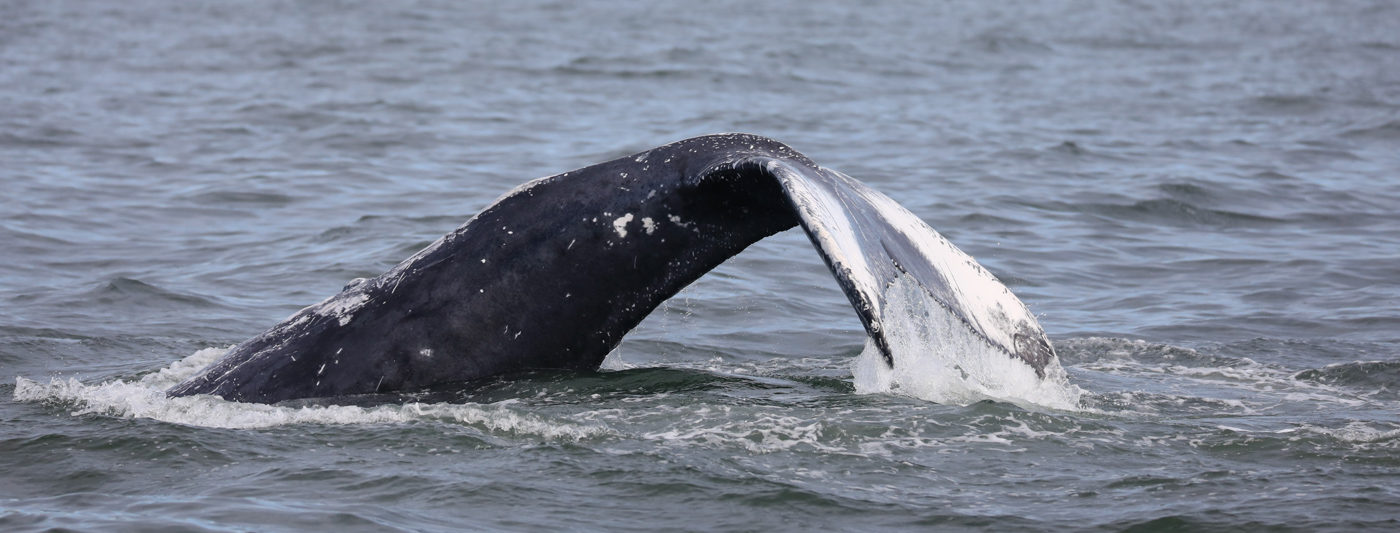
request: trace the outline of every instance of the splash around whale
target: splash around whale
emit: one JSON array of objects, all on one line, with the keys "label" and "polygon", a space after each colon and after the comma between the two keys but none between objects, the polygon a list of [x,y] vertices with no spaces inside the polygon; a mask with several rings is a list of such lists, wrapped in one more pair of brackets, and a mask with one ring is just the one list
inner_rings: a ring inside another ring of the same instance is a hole
[{"label": "splash around whale", "polygon": [[756,241],[800,224],[851,302],[870,339],[855,372],[858,389],[911,371],[948,373],[992,392],[1007,385],[1028,387],[1065,378],[1050,342],[1027,307],[981,266],[896,202],[845,174],[819,166],[782,143],[750,134],[723,134],[688,139],[629,156],[526,183],[500,198],[460,227],[376,278],[354,281],[340,293],[304,309],[261,334],[238,345],[202,371],[167,391],[170,396],[209,394],[240,402],[273,403],[285,400],[411,391],[532,369],[596,370],[622,337],[669,297]]}]

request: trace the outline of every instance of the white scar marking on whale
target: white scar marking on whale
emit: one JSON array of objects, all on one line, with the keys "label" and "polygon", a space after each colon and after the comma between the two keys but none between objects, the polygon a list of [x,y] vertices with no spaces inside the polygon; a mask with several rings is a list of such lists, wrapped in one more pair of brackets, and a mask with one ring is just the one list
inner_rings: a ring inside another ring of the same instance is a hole
[{"label": "white scar marking on whale", "polygon": [[630,213],[625,214],[625,215],[614,220],[612,224],[619,237],[625,238],[627,235],[626,225],[635,217]]},{"label": "white scar marking on whale", "polygon": [[340,326],[345,326],[349,324],[355,315],[369,300],[369,296],[362,291],[346,295],[338,295],[330,297],[318,304],[306,308],[299,314],[303,314],[302,320],[309,318],[305,313],[309,311],[318,315],[331,318],[336,318]]}]

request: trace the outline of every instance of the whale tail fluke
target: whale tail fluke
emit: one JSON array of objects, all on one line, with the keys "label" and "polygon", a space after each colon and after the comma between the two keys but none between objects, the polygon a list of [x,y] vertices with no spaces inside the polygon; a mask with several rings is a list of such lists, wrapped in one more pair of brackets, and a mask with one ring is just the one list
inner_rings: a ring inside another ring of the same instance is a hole
[{"label": "whale tail fluke", "polygon": [[1024,304],[981,266],[892,199],[841,173],[821,167],[785,145],[766,138],[740,133],[691,138],[631,156],[528,182],[491,204],[461,227],[376,278],[348,285],[341,293],[297,313],[266,332],[239,345],[200,374],[169,390],[170,395],[215,394],[231,400],[258,402],[418,389],[532,368],[595,369],[624,336],[663,301],[755,241],[800,224],[836,278],[887,366],[895,367],[901,355],[891,313],[891,288],[912,284],[926,293],[929,309],[963,328],[956,331],[998,357],[1018,361],[1041,379],[1056,361],[1048,338]]}]

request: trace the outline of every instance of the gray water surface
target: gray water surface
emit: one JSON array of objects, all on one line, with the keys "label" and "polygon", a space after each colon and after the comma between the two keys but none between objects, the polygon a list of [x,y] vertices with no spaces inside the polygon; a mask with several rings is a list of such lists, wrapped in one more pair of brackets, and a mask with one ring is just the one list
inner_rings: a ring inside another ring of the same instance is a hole
[{"label": "gray water surface", "polygon": [[[624,8],[601,2],[0,2],[0,530],[830,530],[1393,530],[1400,515],[1400,35],[1400,5],[1393,2],[688,2]],[[659,308],[595,374],[541,373],[456,391],[348,405],[249,406],[212,401],[172,406],[153,384],[255,334],[359,277],[375,276],[452,229],[517,184],[690,136],[727,130],[769,135],[892,196],[998,275],[1041,319],[1082,399],[1076,410],[993,401],[949,406],[893,394],[856,394],[849,365],[866,341],[856,316],[803,234],[791,231],[758,243]]]}]

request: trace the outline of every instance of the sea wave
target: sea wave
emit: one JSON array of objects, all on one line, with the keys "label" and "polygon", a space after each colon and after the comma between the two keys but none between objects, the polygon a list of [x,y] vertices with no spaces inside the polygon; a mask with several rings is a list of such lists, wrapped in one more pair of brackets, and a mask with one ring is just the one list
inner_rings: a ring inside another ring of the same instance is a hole
[{"label": "sea wave", "polygon": [[64,408],[73,416],[94,414],[130,418],[143,418],[184,425],[213,428],[253,429],[302,424],[345,425],[392,424],[431,421],[475,427],[489,434],[555,441],[576,441],[604,437],[615,433],[609,428],[594,424],[582,424],[546,417],[523,408],[513,399],[488,404],[410,403],[368,407],[345,405],[271,405],[231,402],[212,396],[168,397],[165,390],[196,373],[228,350],[208,347],[162,369],[133,380],[115,379],[96,384],[86,384],[74,378],[52,378],[46,383],[17,376],[13,395],[16,401],[47,404]]}]

